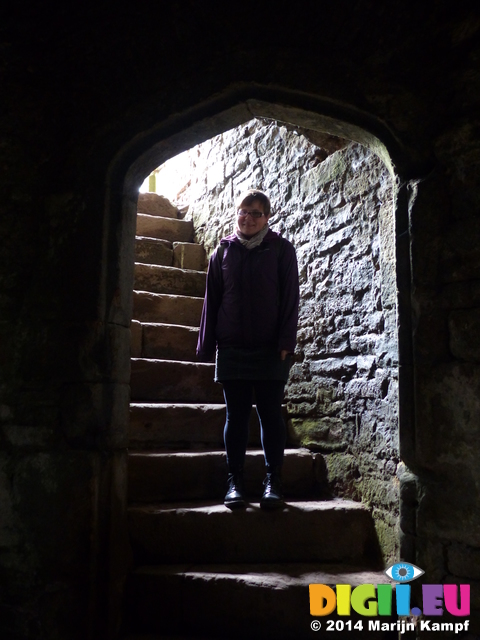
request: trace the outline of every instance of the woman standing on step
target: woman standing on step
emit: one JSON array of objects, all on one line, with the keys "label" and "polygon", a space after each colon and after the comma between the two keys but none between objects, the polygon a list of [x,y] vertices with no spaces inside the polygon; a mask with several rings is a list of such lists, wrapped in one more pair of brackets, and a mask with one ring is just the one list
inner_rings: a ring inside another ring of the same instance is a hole
[{"label": "woman standing on step", "polygon": [[229,475],[225,505],[232,508],[245,506],[243,470],[248,438],[248,424],[254,396],[261,427],[261,435],[266,465],[266,477],[260,505],[267,510],[284,506],[280,482],[280,475],[286,440],[286,428],[282,416],[281,405],[295,347],[298,316],[299,290],[298,271],[295,250],[291,243],[268,227],[271,210],[270,199],[261,190],[248,190],[237,202],[237,225],[234,233],[222,239],[210,259],[197,350],[199,361],[212,361],[216,355],[215,380],[223,384],[226,407],[226,419],[224,437]]}]

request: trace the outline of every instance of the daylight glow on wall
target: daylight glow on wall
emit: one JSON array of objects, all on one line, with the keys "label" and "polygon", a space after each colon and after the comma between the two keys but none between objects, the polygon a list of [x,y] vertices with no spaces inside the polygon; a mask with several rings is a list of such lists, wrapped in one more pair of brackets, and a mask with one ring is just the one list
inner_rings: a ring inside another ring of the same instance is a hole
[{"label": "daylight glow on wall", "polygon": [[[191,163],[191,149],[175,156],[156,169],[152,173],[155,177],[155,187],[154,192],[167,198],[173,202],[179,200],[179,194],[186,185],[189,179]],[[150,176],[147,176],[139,191],[142,193],[150,191]]]}]

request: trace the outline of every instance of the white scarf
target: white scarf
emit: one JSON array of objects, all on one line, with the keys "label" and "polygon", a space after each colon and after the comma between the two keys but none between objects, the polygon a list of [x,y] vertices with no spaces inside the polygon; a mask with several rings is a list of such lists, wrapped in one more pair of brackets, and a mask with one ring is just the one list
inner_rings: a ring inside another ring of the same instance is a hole
[{"label": "white scarf", "polygon": [[236,235],[244,247],[249,250],[254,248],[260,245],[263,240],[269,229],[268,223],[261,230],[254,235],[250,237],[246,237],[238,228],[235,231]]}]

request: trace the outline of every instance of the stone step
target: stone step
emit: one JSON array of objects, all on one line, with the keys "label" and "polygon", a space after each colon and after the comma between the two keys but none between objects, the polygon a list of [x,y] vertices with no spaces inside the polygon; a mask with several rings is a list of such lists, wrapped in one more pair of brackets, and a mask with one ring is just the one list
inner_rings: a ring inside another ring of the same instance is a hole
[{"label": "stone step", "polygon": [[[137,502],[187,501],[215,499],[222,500],[226,490],[227,469],[224,450],[204,452],[157,453],[130,453],[128,459],[129,502]],[[288,497],[313,497],[325,492],[326,487],[319,484],[323,481],[323,461],[318,460],[319,454],[316,456],[305,449],[286,449],[282,475],[284,493]],[[265,475],[265,464],[262,450],[247,451],[244,472],[247,495],[259,497],[263,490],[263,482]]]},{"label": "stone step", "polygon": [[[142,450],[164,452],[175,450],[185,450],[204,451],[210,449],[223,449],[224,444],[223,433],[226,417],[225,404],[155,403],[130,403],[129,437],[129,450]],[[252,407],[249,426],[249,446],[258,448],[261,444],[259,420],[255,408]],[[291,429],[286,405],[282,406],[284,419],[287,426],[287,446],[298,447],[297,435]]]},{"label": "stone step", "polygon": [[246,509],[229,510],[223,504],[198,502],[144,505],[131,505],[128,510],[130,536],[134,555],[139,563],[239,563],[272,562],[320,562],[365,563],[378,561],[378,550],[371,545],[375,537],[371,515],[362,504],[340,499],[326,501],[287,501],[285,509],[274,511],[263,511],[257,503],[250,503]]},{"label": "stone step", "polygon": [[132,357],[178,360],[187,361],[194,361],[196,357],[196,348],[199,330],[194,327],[161,323],[141,323],[136,321],[132,321]]},{"label": "stone step", "polygon": [[199,271],[205,271],[207,265],[206,252],[202,245],[190,242],[173,242],[163,239],[140,236],[136,236],[135,245],[135,258],[136,262],[146,264],[169,266],[173,266],[177,268]]},{"label": "stone step", "polygon": [[[225,404],[188,404],[158,403],[131,403],[130,408],[129,437],[129,449],[134,450],[140,449],[155,450],[175,449],[180,450],[204,450],[208,448],[223,449],[223,433],[225,422]],[[250,446],[260,446],[260,432],[258,419],[256,411],[252,409],[250,421],[250,431],[249,442]],[[287,418],[285,406],[283,419]]]},{"label": "stone step", "polygon": [[135,263],[134,272],[134,289],[156,293],[160,293],[198,297],[204,296],[205,292],[206,276],[206,272],[181,269],[174,267]]},{"label": "stone step", "polygon": [[203,304],[203,297],[186,296],[180,295],[157,294],[145,291],[133,291],[133,318],[142,322],[165,323],[199,327]]},{"label": "stone step", "polygon": [[172,242],[176,241],[181,242],[193,242],[194,234],[193,221],[183,220],[137,213],[136,235],[141,236],[164,239]]},{"label": "stone step", "polygon": [[138,198],[137,207],[137,212],[140,213],[171,218],[177,218],[179,213],[178,209],[164,196],[150,192],[140,193]]},{"label": "stone step", "polygon": [[[221,448],[223,444],[223,431],[225,423],[225,406],[221,404],[184,404],[162,403],[131,403],[130,408],[129,437],[129,449],[204,449],[208,447]],[[255,444],[259,444],[258,428],[257,438],[252,440]]]},{"label": "stone step", "polygon": [[135,261],[138,263],[173,266],[173,246],[172,242],[163,239],[151,238],[141,236],[137,236],[135,242]]},{"label": "stone step", "polygon": [[206,252],[202,245],[194,243],[178,242],[173,242],[173,266],[178,268],[202,271],[206,269],[207,263]]},{"label": "stone step", "polygon": [[133,402],[152,401],[169,401],[173,403],[181,402],[192,403],[218,403],[223,404],[224,400],[222,386],[213,381],[215,365],[202,363],[134,358],[131,361],[131,398]]},{"label": "stone step", "polygon": [[[392,584],[383,572],[370,570],[357,566],[305,564],[290,563],[275,565],[202,565],[145,566],[139,567],[130,577],[127,587],[127,626],[139,633],[160,633],[159,640],[174,635],[177,640],[192,638],[202,639],[219,638],[223,640],[298,640],[329,637],[343,639],[397,640],[399,631],[370,631],[369,621],[396,622],[397,616],[361,617],[352,610],[352,616],[337,616],[336,611],[326,617],[333,622],[333,629],[328,628],[327,618],[310,616],[309,584],[325,584],[333,587],[337,584],[350,584],[354,588],[361,584]],[[310,626],[313,620],[321,621],[321,631],[316,634]],[[155,640],[151,637],[134,636],[146,640]],[[257,540],[250,538],[250,544],[255,545]],[[359,621],[362,627],[353,628]],[[347,624],[351,620],[351,631]]]}]

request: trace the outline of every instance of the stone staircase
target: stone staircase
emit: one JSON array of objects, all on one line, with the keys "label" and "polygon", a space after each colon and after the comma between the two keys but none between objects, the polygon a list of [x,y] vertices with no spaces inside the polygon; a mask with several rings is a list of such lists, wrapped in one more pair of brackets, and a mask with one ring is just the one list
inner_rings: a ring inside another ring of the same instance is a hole
[{"label": "stone staircase", "polygon": [[[351,584],[389,582],[379,569],[379,555],[371,516],[363,505],[339,499],[318,500],[326,492],[321,455],[291,446],[286,452],[283,471],[287,508],[277,512],[263,512],[258,505],[265,470],[256,413],[252,412],[250,446],[245,466],[246,488],[253,501],[246,510],[231,511],[223,506],[226,478],[223,432],[225,412],[221,385],[213,383],[214,365],[195,362],[195,348],[206,280],[204,248],[193,243],[193,223],[177,218],[177,211],[166,199],[148,193],[139,197],[137,225],[134,306],[132,332],[131,413],[129,467],[129,527],[134,564],[127,586],[125,604],[125,639],[171,638],[311,638],[308,583]],[[354,637],[372,637],[371,633],[356,633]]]}]

